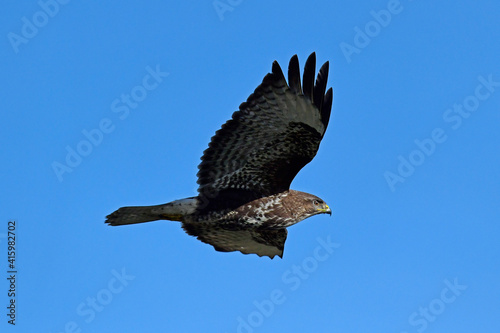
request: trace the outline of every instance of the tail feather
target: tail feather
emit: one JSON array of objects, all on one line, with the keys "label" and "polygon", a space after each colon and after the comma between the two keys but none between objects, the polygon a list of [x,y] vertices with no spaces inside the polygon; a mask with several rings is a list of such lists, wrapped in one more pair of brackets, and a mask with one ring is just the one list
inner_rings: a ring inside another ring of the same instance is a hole
[{"label": "tail feather", "polygon": [[162,219],[163,217],[153,212],[153,206],[138,206],[134,207],[122,207],[117,210],[106,217],[108,219],[104,222],[112,226],[124,225],[140,223],[153,221]]},{"label": "tail feather", "polygon": [[161,205],[124,207],[120,208],[106,217],[107,218],[106,223],[112,226],[126,225],[161,220],[183,221],[185,216],[194,213],[197,205],[197,199],[194,197],[178,200]]}]

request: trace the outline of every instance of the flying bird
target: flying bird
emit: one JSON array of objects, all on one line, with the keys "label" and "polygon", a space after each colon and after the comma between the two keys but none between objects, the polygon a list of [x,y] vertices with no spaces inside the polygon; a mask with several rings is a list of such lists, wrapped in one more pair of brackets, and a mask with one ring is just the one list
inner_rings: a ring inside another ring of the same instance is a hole
[{"label": "flying bird", "polygon": [[324,63],[315,79],[316,56],[314,52],[307,58],[301,84],[299,64],[296,54],[290,59],[288,70],[288,84],[277,60],[273,62],[272,71],[265,76],[262,82],[224,125],[215,134],[201,158],[197,182],[199,186],[197,196],[174,201],[164,204],[152,206],[123,207],[108,215],[106,222],[112,226],[126,225],[159,220],[181,221],[184,231],[222,252],[239,251],[245,254],[253,253],[272,258],[276,255],[282,258],[287,234],[286,228],[314,215],[327,213],[331,215],[331,209],[323,200],[314,195],[290,189],[290,184],[299,171],[314,158],[327,128],[331,111],[333,91],[331,87],[326,91],[329,63]]}]

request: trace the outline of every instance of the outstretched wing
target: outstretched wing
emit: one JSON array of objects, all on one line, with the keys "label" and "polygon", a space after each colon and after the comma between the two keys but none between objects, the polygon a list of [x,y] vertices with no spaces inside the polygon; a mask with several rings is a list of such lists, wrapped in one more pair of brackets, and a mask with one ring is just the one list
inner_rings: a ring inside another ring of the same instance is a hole
[{"label": "outstretched wing", "polygon": [[272,260],[276,254],[282,258],[284,249],[284,245],[287,235],[287,229],[267,229],[249,228],[236,230],[223,224],[207,224],[199,223],[189,224],[183,223],[183,229],[190,235],[195,236],[202,242],[212,245],[217,251],[226,252],[239,251],[244,254],[256,254],[260,256],[269,256]]},{"label": "outstretched wing", "polygon": [[315,82],[316,55],[312,53],[306,61],[303,78],[303,87],[301,83],[298,59],[296,55],[291,58],[288,70],[288,85],[278,62],[273,63],[272,72],[266,75],[263,81],[233,115],[216,133],[202,157],[198,172],[199,196],[203,204],[199,210],[210,211],[236,207],[252,200],[287,190],[296,174],[316,155],[321,140],[326,130],[330,116],[332,101],[332,91],[331,87],[325,94],[329,65],[327,61],[321,68]]}]

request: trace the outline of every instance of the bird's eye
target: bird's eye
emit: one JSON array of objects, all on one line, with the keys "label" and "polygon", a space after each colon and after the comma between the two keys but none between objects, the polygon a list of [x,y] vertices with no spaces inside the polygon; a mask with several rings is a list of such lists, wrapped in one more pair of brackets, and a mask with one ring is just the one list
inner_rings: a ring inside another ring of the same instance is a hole
[{"label": "bird's eye", "polygon": [[320,205],[321,201],[316,199],[313,201],[314,206],[315,205]]}]

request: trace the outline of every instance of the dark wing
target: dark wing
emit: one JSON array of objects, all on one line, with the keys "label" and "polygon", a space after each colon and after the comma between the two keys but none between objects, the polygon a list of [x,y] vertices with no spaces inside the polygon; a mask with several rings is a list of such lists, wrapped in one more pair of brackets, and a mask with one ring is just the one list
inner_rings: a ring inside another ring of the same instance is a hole
[{"label": "dark wing", "polygon": [[289,84],[288,85],[279,64],[275,61],[272,67],[272,72],[266,75],[263,81],[233,115],[216,133],[202,156],[198,174],[199,196],[203,204],[199,210],[206,212],[228,208],[234,208],[252,200],[287,190],[297,173],[316,156],[321,140],[326,130],[330,116],[332,101],[332,88],[325,93],[329,66],[328,61],[322,66],[314,84],[316,57],[313,52],[306,61],[303,78],[303,87],[301,87],[300,73],[298,59],[296,55],[291,58],[288,71]]},{"label": "dark wing", "polygon": [[256,254],[259,256],[269,256],[272,260],[276,254],[282,258],[284,249],[284,245],[287,235],[287,229],[261,229],[255,228],[235,229],[223,224],[218,224],[210,225],[201,223],[193,224],[189,224],[183,223],[183,229],[190,235],[195,236],[202,242],[212,245],[217,251],[226,252],[239,251],[244,254]]}]

